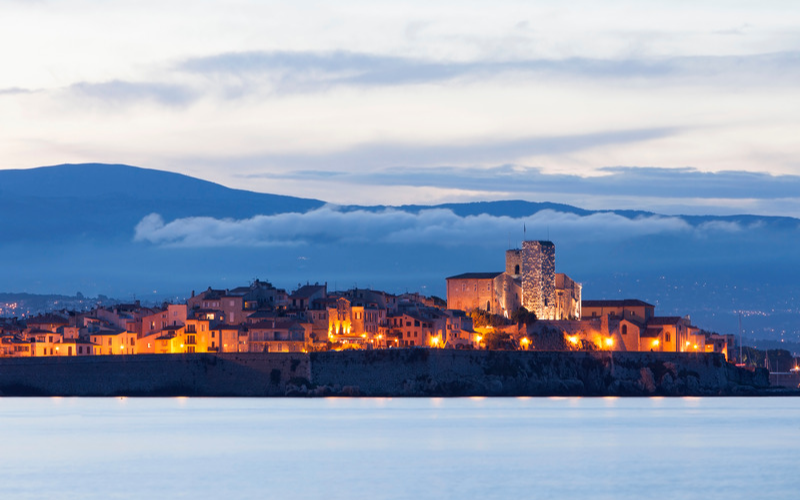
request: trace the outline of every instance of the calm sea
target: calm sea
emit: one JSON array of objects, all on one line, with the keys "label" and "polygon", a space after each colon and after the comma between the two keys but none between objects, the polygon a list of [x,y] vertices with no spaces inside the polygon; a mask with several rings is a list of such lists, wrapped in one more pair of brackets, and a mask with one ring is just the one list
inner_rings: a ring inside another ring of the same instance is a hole
[{"label": "calm sea", "polygon": [[591,398],[425,399],[162,399],[0,398],[0,499],[43,498],[107,499],[112,498],[319,499],[546,499],[550,498],[603,499],[797,499],[800,495],[800,399],[770,398],[595,399]]}]

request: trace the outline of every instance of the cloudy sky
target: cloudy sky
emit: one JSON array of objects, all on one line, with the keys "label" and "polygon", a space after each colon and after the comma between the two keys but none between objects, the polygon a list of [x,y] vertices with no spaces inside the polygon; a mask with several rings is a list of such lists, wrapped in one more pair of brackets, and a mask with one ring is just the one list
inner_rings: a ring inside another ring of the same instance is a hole
[{"label": "cloudy sky", "polygon": [[315,198],[342,204],[390,204],[505,199],[564,202],[587,208],[639,208],[666,213],[752,213],[800,216],[800,3],[792,1],[573,1],[510,1],[338,2],[200,1],[0,0],[0,168],[25,168],[64,163],[91,162],[123,163],[188,174],[232,187]]}]

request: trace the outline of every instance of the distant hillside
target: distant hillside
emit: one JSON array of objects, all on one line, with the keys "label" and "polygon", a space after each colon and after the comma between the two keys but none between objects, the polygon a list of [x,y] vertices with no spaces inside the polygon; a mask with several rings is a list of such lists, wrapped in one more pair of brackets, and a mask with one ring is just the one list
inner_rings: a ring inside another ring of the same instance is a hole
[{"label": "distant hillside", "polygon": [[124,165],[92,164],[67,164],[23,170],[0,170],[0,225],[0,234],[8,235],[14,241],[25,240],[29,241],[86,240],[131,239],[134,226],[146,215],[156,212],[168,219],[195,216],[205,216],[221,218],[246,218],[261,214],[272,214],[293,211],[304,212],[324,205],[322,201],[238,190],[179,174]]}]

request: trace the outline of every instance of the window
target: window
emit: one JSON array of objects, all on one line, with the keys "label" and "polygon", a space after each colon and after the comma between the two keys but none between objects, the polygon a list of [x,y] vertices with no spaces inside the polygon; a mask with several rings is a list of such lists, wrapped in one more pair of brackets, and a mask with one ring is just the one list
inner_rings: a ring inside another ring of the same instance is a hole
[{"label": "window", "polygon": [[519,275],[520,273],[520,267],[519,265],[515,265],[514,272],[515,275]]},{"label": "window", "polygon": [[667,343],[671,341],[671,338],[669,333],[666,333],[665,336],[665,342],[667,342]]},{"label": "window", "polygon": [[211,333],[211,337],[212,339],[215,338],[215,333],[213,330]]},{"label": "window", "polygon": [[627,325],[622,325],[621,333],[624,335],[628,334],[627,333]]}]

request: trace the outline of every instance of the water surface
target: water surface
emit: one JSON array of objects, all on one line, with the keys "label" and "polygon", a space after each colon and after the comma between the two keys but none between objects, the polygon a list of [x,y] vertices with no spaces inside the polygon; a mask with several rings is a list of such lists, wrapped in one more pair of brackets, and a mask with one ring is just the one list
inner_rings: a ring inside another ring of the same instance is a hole
[{"label": "water surface", "polygon": [[0,499],[55,498],[74,499],[141,498],[287,499],[304,498],[349,499],[458,499],[561,498],[625,499],[796,498],[800,495],[800,398],[682,398],[678,399],[560,398],[372,399],[0,398]]}]

